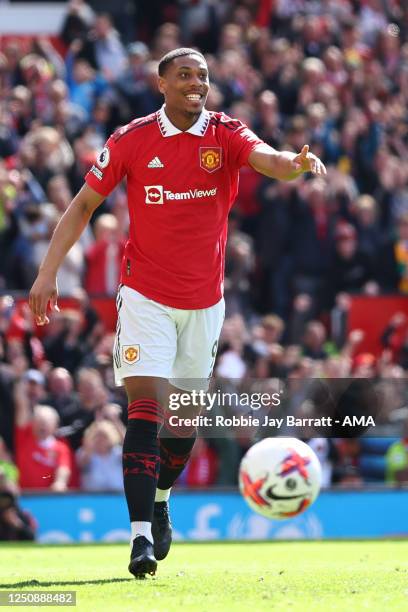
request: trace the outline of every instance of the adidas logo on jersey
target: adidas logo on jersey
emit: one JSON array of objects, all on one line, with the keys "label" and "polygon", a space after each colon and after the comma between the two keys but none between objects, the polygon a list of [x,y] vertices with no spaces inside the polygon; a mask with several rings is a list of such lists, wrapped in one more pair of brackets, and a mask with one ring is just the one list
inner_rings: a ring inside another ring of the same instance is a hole
[{"label": "adidas logo on jersey", "polygon": [[164,166],[164,165],[157,156],[148,163],[147,167],[150,168],[163,168]]}]

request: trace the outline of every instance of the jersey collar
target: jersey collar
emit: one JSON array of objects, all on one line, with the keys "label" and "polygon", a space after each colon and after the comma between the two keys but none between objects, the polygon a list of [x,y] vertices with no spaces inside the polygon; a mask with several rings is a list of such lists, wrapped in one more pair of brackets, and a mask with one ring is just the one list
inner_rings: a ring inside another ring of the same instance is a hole
[{"label": "jersey collar", "polygon": [[[157,113],[157,120],[162,136],[167,137],[174,136],[183,132],[173,125],[165,113],[165,105],[163,105]],[[210,118],[210,113],[205,109],[203,109],[198,119],[187,131],[189,133],[198,136],[204,136],[207,129]]]}]

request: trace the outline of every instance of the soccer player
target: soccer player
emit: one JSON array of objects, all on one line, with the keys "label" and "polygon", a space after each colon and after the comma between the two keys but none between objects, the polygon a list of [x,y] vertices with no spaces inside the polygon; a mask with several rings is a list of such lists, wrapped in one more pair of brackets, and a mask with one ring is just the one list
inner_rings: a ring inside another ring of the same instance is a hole
[{"label": "soccer player", "polygon": [[85,178],[85,183],[59,222],[30,293],[30,305],[39,325],[48,324],[47,306],[57,310],[57,270],[71,246],[76,242],[95,210],[122,179],[126,178],[130,220],[129,237],[124,254],[117,300],[118,320],[113,359],[116,381],[125,386],[128,399],[128,423],[123,449],[124,484],[131,525],[131,557],[129,571],[136,576],[155,573],[158,561],[167,555],[171,541],[171,526],[168,510],[170,489],[188,461],[195,439],[195,429],[186,427],[176,431],[165,422],[158,438],[167,410],[164,392],[190,392],[200,386],[205,389],[212,371],[224,315],[223,286],[224,261],[228,215],[237,193],[239,169],[247,163],[262,174],[275,179],[290,180],[305,172],[321,175],[326,173],[323,163],[305,145],[300,153],[278,152],[263,142],[242,123],[219,112],[209,112],[204,108],[209,89],[208,67],[202,54],[195,49],[181,48],[167,53],[160,61],[158,69],[159,88],[164,97],[164,106],[151,115],[137,119],[116,131],[109,139]]}]

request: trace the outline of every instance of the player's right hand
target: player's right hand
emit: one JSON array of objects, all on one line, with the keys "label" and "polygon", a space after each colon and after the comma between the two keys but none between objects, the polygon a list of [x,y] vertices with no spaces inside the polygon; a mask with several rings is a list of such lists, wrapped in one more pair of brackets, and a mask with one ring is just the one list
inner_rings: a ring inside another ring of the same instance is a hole
[{"label": "player's right hand", "polygon": [[29,295],[29,305],[34,315],[36,324],[42,326],[49,323],[49,318],[47,315],[47,308],[49,302],[51,310],[60,311],[57,303],[58,295],[58,291],[56,279],[40,273],[37,277],[33,285]]}]

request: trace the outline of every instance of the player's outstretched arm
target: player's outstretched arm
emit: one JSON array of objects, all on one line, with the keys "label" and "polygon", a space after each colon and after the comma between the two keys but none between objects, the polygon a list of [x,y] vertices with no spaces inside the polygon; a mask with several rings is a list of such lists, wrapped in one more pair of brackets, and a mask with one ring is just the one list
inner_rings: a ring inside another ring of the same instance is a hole
[{"label": "player's outstretched arm", "polygon": [[49,302],[52,309],[58,310],[57,301],[58,294],[56,277],[58,269],[67,253],[79,238],[90,219],[94,211],[103,201],[106,197],[99,194],[85,183],[61,218],[54,232],[46,254],[40,266],[38,274],[29,295],[29,304],[38,325],[43,325],[49,323],[47,315],[47,307]]},{"label": "player's outstretched arm", "polygon": [[309,151],[309,146],[305,144],[299,154],[287,151],[280,152],[265,144],[259,144],[250,154],[248,160],[251,166],[257,171],[264,175],[275,179],[289,181],[297,177],[306,172],[311,172],[316,175],[321,176],[326,174],[326,168],[319,158]]}]

